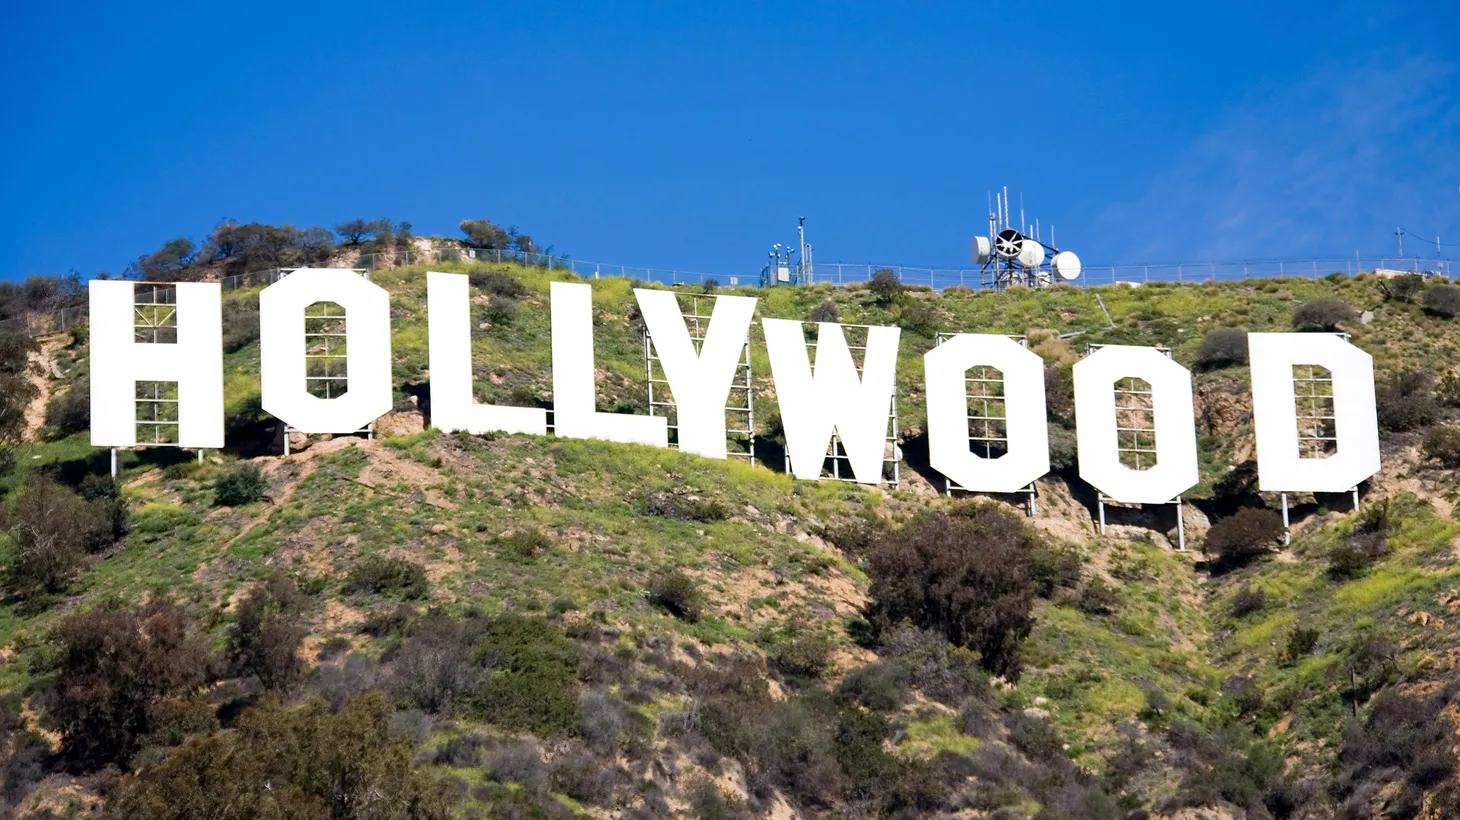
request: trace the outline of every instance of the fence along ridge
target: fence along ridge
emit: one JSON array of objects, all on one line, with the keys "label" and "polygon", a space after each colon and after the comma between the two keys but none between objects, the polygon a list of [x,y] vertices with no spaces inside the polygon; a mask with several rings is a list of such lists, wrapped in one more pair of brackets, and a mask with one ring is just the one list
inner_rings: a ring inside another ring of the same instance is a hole
[{"label": "fence along ridge", "polygon": [[[1452,278],[1451,261],[1442,259],[1357,257],[1223,262],[1102,265],[1085,266],[1079,278],[1070,284],[1089,287],[1118,284],[1189,283],[1282,277],[1320,278],[1337,273],[1351,275],[1378,270],[1417,273]],[[558,256],[492,249],[448,248],[425,253],[408,251],[362,254],[353,266],[373,271],[416,264],[489,262],[508,263],[568,271],[586,279],[609,277],[634,279],[665,285],[702,285],[712,281],[723,286],[757,285],[760,281],[759,273],[744,275],[714,274],[593,262]],[[811,284],[849,285],[869,281],[875,272],[885,269],[892,270],[904,284],[940,290],[956,287],[984,290],[983,269],[831,262],[810,264]],[[48,318],[37,322],[35,318],[0,320],[0,329],[23,331],[32,336],[64,331],[87,314],[85,304],[52,312]],[[222,277],[219,281],[224,291],[260,284],[271,284],[296,268],[270,268]]]}]

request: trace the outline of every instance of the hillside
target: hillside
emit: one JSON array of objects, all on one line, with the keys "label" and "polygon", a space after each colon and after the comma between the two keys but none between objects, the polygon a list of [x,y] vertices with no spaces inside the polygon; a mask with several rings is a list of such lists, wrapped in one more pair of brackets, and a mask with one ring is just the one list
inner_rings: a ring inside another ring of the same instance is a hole
[{"label": "hillside", "polygon": [[[991,293],[912,290],[881,300],[865,286],[719,290],[760,297],[758,316],[902,326],[897,395],[904,463],[899,489],[792,480],[781,472],[779,418],[759,327],[752,331],[759,464],[722,463],[636,446],[532,436],[471,436],[428,431],[425,267],[374,272],[391,295],[396,409],[378,424],[379,437],[298,440],[287,458],[258,403],[257,287],[225,294],[227,449],[203,460],[165,448],[124,453],[115,492],[85,434],[86,330],[46,338],[30,353],[36,396],[5,476],[7,588],[0,609],[4,807],[12,816],[227,817],[1450,817],[1459,815],[1460,523],[1453,514],[1460,487],[1433,431],[1455,427],[1460,321],[1421,307],[1420,285],[1366,276]],[[1277,500],[1254,493],[1247,367],[1202,351],[1210,330],[1291,331],[1296,309],[1331,298],[1356,310],[1340,326],[1376,358],[1385,461],[1355,512],[1347,495],[1294,497],[1290,546],[1270,538],[1237,557],[1202,551],[1208,530]],[[1163,345],[1194,371],[1202,483],[1186,495],[1188,552],[1175,551],[1171,510],[1112,510],[1104,537],[1093,526],[1094,492],[1075,476],[1068,372],[1087,344]],[[1046,361],[1056,471],[1039,482],[1039,515],[1026,520],[1018,498],[948,498],[926,464],[921,357],[939,330],[1021,334]],[[562,272],[513,265],[442,267],[472,274],[478,400],[525,406],[552,401],[547,285]],[[980,636],[1011,627],[1013,654],[892,621],[893,577],[915,576],[936,546],[953,544],[979,589]],[[644,413],[648,385],[630,280],[592,280],[600,409]],[[48,510],[106,510],[109,517],[52,588],[38,589],[14,569],[35,538],[24,526],[43,500]],[[1011,575],[988,559],[1012,554]]]}]

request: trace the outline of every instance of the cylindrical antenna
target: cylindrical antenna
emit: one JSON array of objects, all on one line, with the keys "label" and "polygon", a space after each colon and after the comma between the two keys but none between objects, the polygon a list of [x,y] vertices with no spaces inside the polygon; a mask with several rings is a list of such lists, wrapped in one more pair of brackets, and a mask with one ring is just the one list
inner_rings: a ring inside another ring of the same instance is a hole
[{"label": "cylindrical antenna", "polygon": [[1027,224],[1025,220],[1025,214],[1023,196],[1022,191],[1020,196],[1021,202],[1020,217],[1021,225],[1020,233],[1027,235]]},{"label": "cylindrical antenna", "polygon": [[1007,228],[1009,223],[1009,203],[1007,186],[1003,186],[1003,214],[1002,227]]}]

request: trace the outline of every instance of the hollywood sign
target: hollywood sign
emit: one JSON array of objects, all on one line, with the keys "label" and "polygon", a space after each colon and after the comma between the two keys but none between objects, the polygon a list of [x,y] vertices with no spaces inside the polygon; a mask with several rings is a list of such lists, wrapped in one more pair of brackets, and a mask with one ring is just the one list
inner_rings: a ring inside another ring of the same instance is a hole
[{"label": "hollywood sign", "polygon": [[[357,432],[392,408],[390,304],[387,291],[347,269],[301,269],[260,293],[262,408],[296,430],[313,434]],[[1380,469],[1372,357],[1335,334],[1250,333],[1248,339],[1260,490],[1276,492],[1345,492]],[[1005,335],[958,334],[924,354],[930,465],[966,490],[1015,493],[1049,471],[1043,360]],[[1101,346],[1073,367],[1079,475],[1111,500],[1133,503],[1167,503],[1199,481],[1191,373],[1153,347]],[[136,446],[136,381],[177,382],[179,446],[215,449],[224,446],[220,285],[209,283],[176,284],[176,344],[141,343],[135,340],[133,282],[92,281],[90,287],[92,445],[104,447]],[[801,321],[764,318],[762,326],[793,473],[800,479],[818,480],[833,434],[840,439],[855,481],[879,483],[900,338],[898,327],[870,327],[859,373],[840,324],[819,322],[813,367]],[[725,405],[756,307],[755,297],[719,296],[698,351],[673,292],[635,288],[635,296],[677,405],[679,449],[707,458],[727,458]],[[546,409],[478,404],[472,390],[470,294],[466,275],[432,272],[427,273],[431,425],[446,431],[547,434]],[[553,281],[550,286],[554,435],[668,447],[668,422],[664,417],[598,412],[596,405],[591,285]],[[336,398],[315,397],[306,390],[305,308],[320,301],[336,303],[346,310],[348,392]],[[1336,451],[1325,457],[1304,457],[1300,451],[1293,368],[1319,365],[1332,373]],[[976,365],[997,368],[1003,375],[1008,452],[988,459],[970,450],[965,374]],[[1138,471],[1120,463],[1114,383],[1125,378],[1143,379],[1151,387],[1156,446],[1155,466]]]}]

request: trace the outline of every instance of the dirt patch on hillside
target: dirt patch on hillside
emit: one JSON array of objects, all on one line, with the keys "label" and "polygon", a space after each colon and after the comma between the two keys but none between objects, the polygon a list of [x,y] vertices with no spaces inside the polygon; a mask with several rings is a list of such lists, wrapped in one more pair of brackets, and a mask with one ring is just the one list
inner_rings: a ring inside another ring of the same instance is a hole
[{"label": "dirt patch on hillside", "polygon": [[23,441],[34,441],[40,429],[44,425],[46,409],[52,395],[51,383],[53,379],[61,376],[55,357],[56,352],[64,348],[69,343],[69,336],[65,334],[53,334],[39,339],[39,350],[30,353],[26,379],[37,389],[37,395],[27,406],[24,413],[25,426],[23,434]]}]

